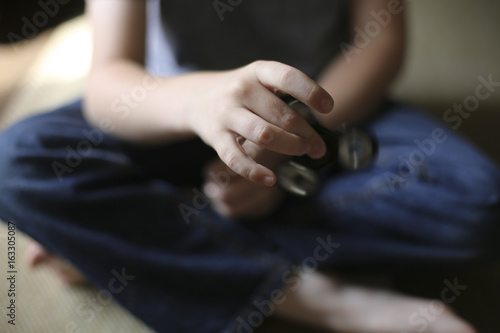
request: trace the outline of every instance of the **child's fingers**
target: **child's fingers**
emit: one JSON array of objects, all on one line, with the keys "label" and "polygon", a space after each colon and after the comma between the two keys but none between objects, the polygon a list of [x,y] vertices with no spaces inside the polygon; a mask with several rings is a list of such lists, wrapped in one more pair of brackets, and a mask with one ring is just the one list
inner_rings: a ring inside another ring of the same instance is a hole
[{"label": "child's fingers", "polygon": [[227,183],[234,181],[234,180],[242,177],[233,172],[231,172],[227,169],[227,165],[218,158],[214,158],[213,160],[204,165],[202,170],[204,178],[207,179],[217,177],[218,174],[222,174],[223,179],[222,182]]},{"label": "child's fingers", "polygon": [[[228,205],[237,205],[241,201],[250,199],[250,195],[262,185],[247,181],[249,180],[242,177],[240,177],[235,179],[227,186],[214,193],[211,198],[213,200],[217,202],[222,202]],[[208,192],[212,188],[218,184],[214,183],[211,179],[204,184],[204,191]]]},{"label": "child's fingers", "polygon": [[290,66],[278,62],[268,61],[260,61],[252,63],[254,72],[259,82],[271,91],[280,91],[290,95],[298,99],[316,111],[323,113],[327,113],[331,111],[334,103],[332,97],[318,84],[302,72]]},{"label": "child's fingers", "polygon": [[[271,92],[263,87],[257,89],[242,103],[246,108],[268,122],[282,129],[287,132],[295,135],[301,138],[310,148],[314,147],[323,146],[323,141],[320,136],[302,116],[291,108],[288,104]],[[302,148],[300,155],[306,153],[310,153],[309,150],[305,151]],[[294,144],[293,142],[289,142],[288,145]],[[298,155],[289,152],[290,155]],[[285,153],[279,150],[274,151]],[[254,139],[252,141],[257,143]]]},{"label": "child's fingers", "polygon": [[[278,147],[270,150],[290,155],[301,155],[307,153],[312,155],[312,157],[319,157],[323,155],[317,151],[324,151],[324,143],[320,136],[308,123],[302,116],[291,108],[281,99],[268,90],[263,87],[254,91],[243,103],[246,108],[250,110],[261,118],[283,130],[278,130],[280,136],[275,138],[285,140],[285,131],[298,137],[303,142],[299,144],[293,141],[285,142],[276,142],[274,146]],[[273,138],[267,138],[264,146],[257,141],[251,140],[255,143],[259,144],[264,147],[270,147],[268,141]],[[277,132],[271,125],[267,130]],[[294,153],[288,148],[294,148],[299,151]],[[236,122],[237,126],[242,122]],[[290,147],[297,145],[297,147]],[[305,149],[307,145],[308,149]]]},{"label": "child's fingers", "polygon": [[257,163],[247,155],[238,142],[237,137],[234,133],[226,132],[221,134],[219,139],[214,143],[213,148],[218,152],[219,156],[224,163],[235,172],[245,178],[251,181],[268,186],[274,185],[276,178],[275,174],[269,169]]},{"label": "child's fingers", "polygon": [[308,153],[312,154],[316,157],[321,157],[324,152],[324,145],[317,133],[317,139],[315,141],[290,133],[264,120],[255,114],[243,109],[233,110],[233,113],[227,118],[227,125],[228,129],[240,135],[246,139],[266,149],[279,153],[287,155],[299,156]]},{"label": "child's fingers", "polygon": [[[235,189],[231,189],[231,191],[234,196],[229,197],[229,193],[224,194],[229,200],[225,200],[217,198],[217,200],[212,200],[212,204],[215,210],[221,214],[221,215],[233,218],[243,217],[246,215],[250,215],[265,204],[269,202],[262,202],[263,198],[263,195],[258,195],[262,193],[262,188],[258,185],[250,183],[246,180],[243,180],[234,185]],[[266,188],[266,190],[270,190],[270,188]]]}]

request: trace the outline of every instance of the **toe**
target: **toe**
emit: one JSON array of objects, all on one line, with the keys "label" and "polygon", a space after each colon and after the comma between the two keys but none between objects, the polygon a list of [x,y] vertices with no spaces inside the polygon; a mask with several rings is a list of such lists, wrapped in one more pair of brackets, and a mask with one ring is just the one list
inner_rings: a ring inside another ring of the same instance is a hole
[{"label": "toe", "polygon": [[47,251],[38,243],[34,241],[30,241],[27,248],[26,257],[25,257],[27,262],[30,267],[34,267],[46,262],[50,259],[51,255],[48,251]]}]

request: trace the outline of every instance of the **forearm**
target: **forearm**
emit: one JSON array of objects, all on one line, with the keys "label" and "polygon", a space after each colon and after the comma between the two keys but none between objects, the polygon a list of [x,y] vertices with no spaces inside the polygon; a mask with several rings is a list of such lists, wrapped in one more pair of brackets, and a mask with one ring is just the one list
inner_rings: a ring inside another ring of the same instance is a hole
[{"label": "forearm", "polygon": [[[402,64],[404,56],[405,42],[404,11],[391,16],[391,23],[386,27],[382,27],[378,35],[370,39],[368,46],[360,47],[353,42],[348,43],[353,48],[347,50],[334,59],[319,77],[318,82],[331,94],[335,101],[334,111],[327,115],[318,115],[319,121],[330,129],[334,129],[344,122],[348,123],[355,123],[366,118],[384,96],[390,84],[398,72]],[[353,26],[364,28],[366,23],[374,20],[372,16],[365,14],[371,10],[379,11],[387,8],[384,1],[358,1],[359,12],[353,14]]]},{"label": "forearm", "polygon": [[397,73],[401,62],[400,58],[381,50],[366,51],[366,54],[361,54],[357,60],[349,64],[342,56],[334,61],[324,73],[319,82],[333,97],[335,101],[334,111],[330,114],[325,116],[320,114],[318,117],[319,121],[328,128],[333,129],[337,127],[342,123],[352,124],[360,121],[367,117],[384,96],[391,82]]},{"label": "forearm", "polygon": [[168,78],[152,77],[142,66],[131,61],[121,60],[100,67],[90,74],[84,105],[84,112],[88,121],[95,126],[116,136],[132,142],[148,144],[165,143],[191,137],[195,135],[188,123],[188,115],[189,105],[197,88],[210,78],[211,73],[200,73]]}]

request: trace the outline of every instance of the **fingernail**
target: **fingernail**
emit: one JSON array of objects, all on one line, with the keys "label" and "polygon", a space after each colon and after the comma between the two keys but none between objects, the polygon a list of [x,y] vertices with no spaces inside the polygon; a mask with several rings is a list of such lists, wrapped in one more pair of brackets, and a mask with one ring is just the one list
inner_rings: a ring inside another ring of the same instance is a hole
[{"label": "fingernail", "polygon": [[302,155],[308,154],[312,149],[312,146],[310,142],[306,142],[308,143],[305,145],[301,154]]},{"label": "fingernail", "polygon": [[264,183],[266,186],[270,186],[274,185],[275,181],[275,178],[271,176],[265,176],[264,179]]},{"label": "fingernail", "polygon": [[321,105],[323,111],[328,112],[332,110],[333,106],[333,99],[329,98],[324,98],[321,104]]},{"label": "fingernail", "polygon": [[323,142],[321,142],[313,144],[312,148],[309,153],[310,156],[314,158],[319,158],[323,156],[326,152],[326,147]]}]

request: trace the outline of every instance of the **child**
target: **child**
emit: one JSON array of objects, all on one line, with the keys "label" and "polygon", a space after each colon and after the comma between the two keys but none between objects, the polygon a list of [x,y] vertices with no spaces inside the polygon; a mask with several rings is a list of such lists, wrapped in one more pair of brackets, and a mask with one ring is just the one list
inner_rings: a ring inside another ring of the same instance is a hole
[{"label": "child", "polygon": [[[14,221],[41,245],[32,247],[32,261],[56,254],[70,261],[91,282],[109,291],[124,306],[158,332],[248,332],[261,324],[264,317],[276,315],[334,332],[476,332],[472,327],[439,303],[404,296],[388,291],[354,286],[324,272],[329,269],[371,272],[462,267],[499,258],[496,244],[500,179],[497,167],[450,130],[412,110],[384,101],[385,90],[402,64],[405,36],[403,6],[398,0],[307,1],[161,1],[88,0],[87,9],[94,35],[93,63],[83,101],[24,121],[2,133],[0,218]],[[288,198],[276,185],[275,166],[295,155],[323,156],[326,147],[317,133],[281,100],[288,93],[311,107],[318,122],[331,129],[363,121],[377,136],[380,146],[378,162],[369,170],[339,175],[329,173],[319,193],[311,199]],[[428,322],[415,321],[411,314],[430,305],[440,307],[440,315]]]}]

